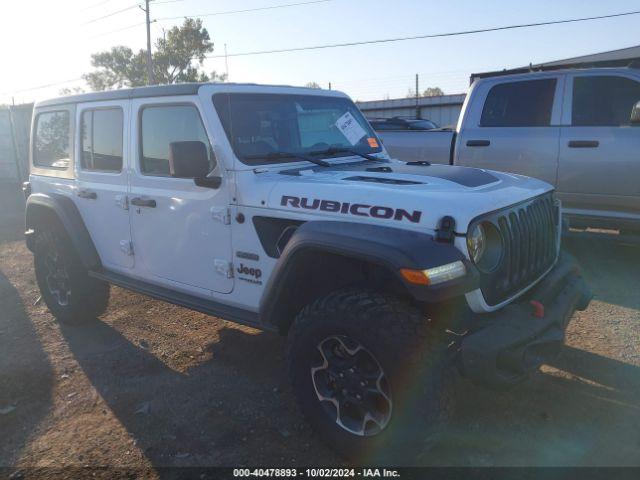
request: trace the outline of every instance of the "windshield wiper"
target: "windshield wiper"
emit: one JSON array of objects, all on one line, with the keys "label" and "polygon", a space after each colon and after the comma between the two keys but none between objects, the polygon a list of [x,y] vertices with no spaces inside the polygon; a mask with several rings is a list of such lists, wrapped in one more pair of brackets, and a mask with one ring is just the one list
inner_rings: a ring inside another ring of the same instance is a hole
[{"label": "windshield wiper", "polygon": [[355,150],[349,148],[343,147],[331,147],[325,150],[309,152],[310,155],[333,155],[341,153],[347,153],[352,155],[359,156],[367,160],[376,162],[380,161],[380,159],[371,155],[359,152]]},{"label": "windshield wiper", "polygon": [[250,159],[262,159],[273,160],[289,158],[297,158],[308,161],[315,164],[320,166],[327,167],[331,166],[331,164],[320,159],[314,158],[303,154],[291,152],[275,151],[264,154],[257,154],[247,155],[243,158]]}]

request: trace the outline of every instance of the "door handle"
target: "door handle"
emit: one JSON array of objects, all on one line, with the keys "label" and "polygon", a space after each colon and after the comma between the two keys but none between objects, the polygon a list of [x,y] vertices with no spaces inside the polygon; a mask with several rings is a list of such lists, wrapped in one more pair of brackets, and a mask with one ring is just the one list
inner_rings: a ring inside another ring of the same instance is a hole
[{"label": "door handle", "polygon": [[136,197],[131,199],[130,203],[133,205],[143,207],[155,208],[156,206],[156,202],[154,199],[150,199],[138,197]]},{"label": "door handle", "polygon": [[572,140],[568,142],[569,149],[570,148],[597,148],[599,145],[599,141],[587,140]]},{"label": "door handle", "polygon": [[471,147],[486,147],[490,145],[490,141],[488,140],[469,140],[466,142],[466,146]]},{"label": "door handle", "polygon": [[98,198],[96,192],[91,191],[87,190],[80,190],[77,192],[77,196],[81,198],[94,200]]}]

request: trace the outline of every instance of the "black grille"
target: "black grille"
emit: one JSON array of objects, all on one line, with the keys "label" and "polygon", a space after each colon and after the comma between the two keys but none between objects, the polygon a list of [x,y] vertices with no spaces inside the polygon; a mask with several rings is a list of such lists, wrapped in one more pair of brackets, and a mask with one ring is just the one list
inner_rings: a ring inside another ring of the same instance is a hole
[{"label": "black grille", "polygon": [[481,273],[480,284],[484,298],[489,305],[495,305],[514,295],[539,278],[553,263],[557,254],[557,235],[558,211],[550,193],[527,202],[496,212],[475,220],[471,227],[477,223],[487,221],[495,225],[500,231],[504,244],[504,254],[498,267],[491,273]]}]

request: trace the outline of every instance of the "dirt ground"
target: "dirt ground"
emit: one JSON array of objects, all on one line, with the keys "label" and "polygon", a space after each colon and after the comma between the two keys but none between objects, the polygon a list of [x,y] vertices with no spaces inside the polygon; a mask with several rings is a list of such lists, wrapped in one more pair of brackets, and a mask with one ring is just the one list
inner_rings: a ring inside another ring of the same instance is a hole
[{"label": "dirt ground", "polygon": [[[85,326],[69,327],[58,325],[38,298],[30,254],[23,243],[20,202],[4,192],[0,209],[0,466],[118,466],[154,468],[165,466],[298,466],[340,464],[340,460],[315,437],[299,414],[285,376],[284,339],[114,288],[107,313],[100,320]],[[596,297],[587,311],[576,314],[569,327],[567,345],[559,358],[528,382],[507,393],[497,393],[477,388],[465,381],[457,382],[457,412],[448,434],[430,454],[415,459],[415,465],[450,465],[465,466],[640,465],[640,247],[615,242],[580,239],[569,241],[567,247],[581,260]]]}]

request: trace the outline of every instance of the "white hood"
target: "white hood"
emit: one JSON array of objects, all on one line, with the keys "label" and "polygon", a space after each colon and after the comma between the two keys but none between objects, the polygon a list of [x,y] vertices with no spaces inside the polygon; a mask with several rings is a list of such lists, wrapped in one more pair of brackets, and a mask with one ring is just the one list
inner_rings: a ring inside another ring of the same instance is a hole
[{"label": "white hood", "polygon": [[330,167],[314,167],[284,166],[277,170],[270,169],[261,173],[250,171],[238,172],[239,191],[244,193],[239,203],[249,206],[309,214],[315,214],[343,221],[375,222],[401,228],[434,230],[443,216],[449,215],[455,219],[457,233],[465,233],[469,223],[479,215],[519,203],[552,190],[552,186],[542,181],[518,175],[464,167],[435,165],[409,165],[402,162],[358,162],[335,164]]}]

